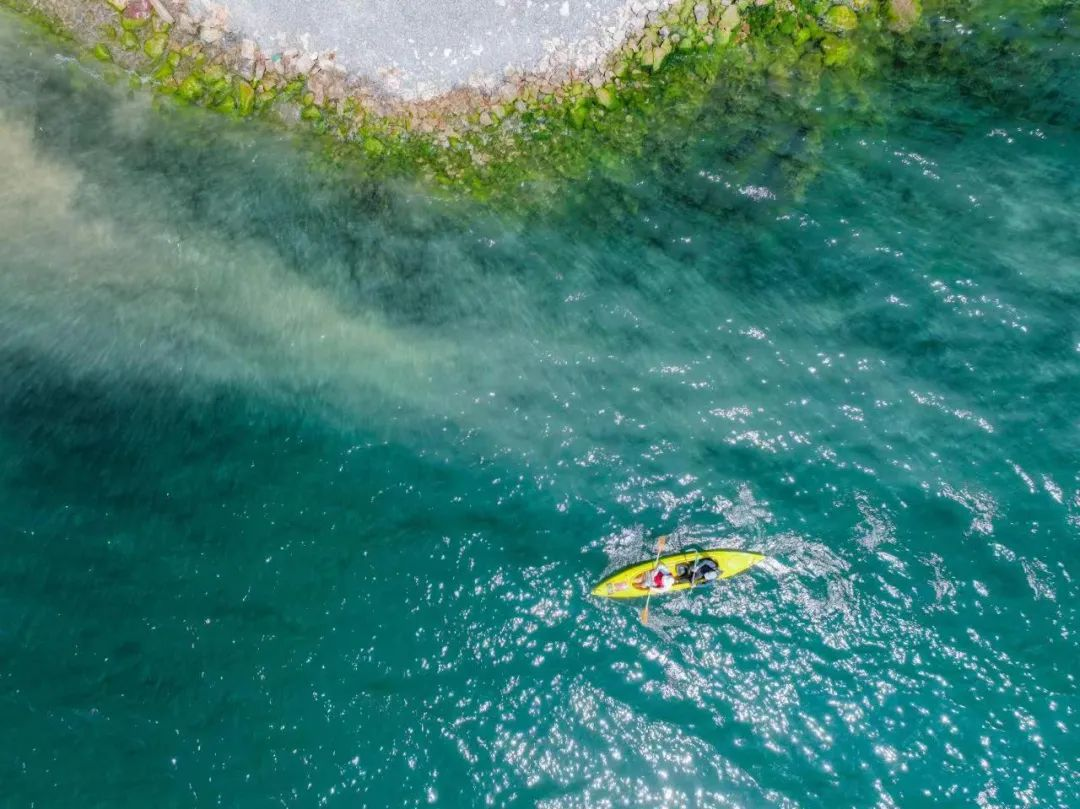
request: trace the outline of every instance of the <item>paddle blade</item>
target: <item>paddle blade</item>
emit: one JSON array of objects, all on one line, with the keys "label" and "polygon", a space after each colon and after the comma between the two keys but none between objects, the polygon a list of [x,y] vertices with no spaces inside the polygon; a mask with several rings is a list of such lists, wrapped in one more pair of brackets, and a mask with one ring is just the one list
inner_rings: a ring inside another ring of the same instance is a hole
[{"label": "paddle blade", "polygon": [[665,535],[659,538],[657,542],[657,551],[658,555],[662,552],[666,544],[667,537],[669,536]]},{"label": "paddle blade", "polygon": [[648,605],[642,609],[640,616],[642,623],[647,625],[649,612]]}]

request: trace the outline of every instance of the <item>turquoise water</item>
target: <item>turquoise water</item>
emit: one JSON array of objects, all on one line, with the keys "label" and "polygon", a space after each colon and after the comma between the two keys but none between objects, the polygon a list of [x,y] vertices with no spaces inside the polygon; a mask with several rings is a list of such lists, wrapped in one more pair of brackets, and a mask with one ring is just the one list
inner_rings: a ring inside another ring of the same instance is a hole
[{"label": "turquoise water", "polygon": [[[933,22],[852,92],[828,83],[812,97],[772,78],[738,91],[716,87],[692,130],[658,137],[641,156],[564,185],[558,202],[503,208],[429,197],[421,188],[323,174],[290,137],[206,115],[155,111],[144,95],[108,87],[5,12],[0,21],[0,538],[0,803],[16,807],[361,806],[1074,806],[1077,777],[1077,541],[1080,536],[1080,172],[1077,7],[1066,3]],[[654,601],[646,628],[632,606],[592,601],[587,591],[604,572],[646,555],[663,531],[674,546],[698,541],[764,551],[774,561],[711,591]]]}]

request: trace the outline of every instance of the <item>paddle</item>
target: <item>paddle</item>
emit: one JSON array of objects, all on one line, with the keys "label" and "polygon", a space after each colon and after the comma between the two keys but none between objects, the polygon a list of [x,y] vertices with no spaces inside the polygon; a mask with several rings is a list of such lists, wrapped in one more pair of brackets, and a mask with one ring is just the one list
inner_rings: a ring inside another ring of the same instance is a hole
[{"label": "paddle", "polygon": [[[659,564],[659,559],[665,546],[667,537],[666,535],[660,537],[657,542],[657,551],[656,560],[654,563],[654,567]],[[647,624],[649,600],[651,599],[652,588],[650,586],[645,605],[641,613],[641,620],[643,624]]]}]

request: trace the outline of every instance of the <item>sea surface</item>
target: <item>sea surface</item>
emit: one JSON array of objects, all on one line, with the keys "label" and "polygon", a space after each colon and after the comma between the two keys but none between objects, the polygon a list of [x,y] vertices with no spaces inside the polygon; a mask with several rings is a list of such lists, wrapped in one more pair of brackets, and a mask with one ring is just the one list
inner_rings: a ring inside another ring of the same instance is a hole
[{"label": "sea surface", "polygon": [[[490,204],[320,167],[317,147],[267,125],[154,106],[148,93],[108,82],[13,14],[0,12],[0,802],[3,807],[864,807],[1077,806],[1080,640],[1080,14],[1075,3],[981,3],[969,18],[933,17],[853,84],[828,81],[811,91],[771,74],[749,97],[717,83],[692,126],[540,195],[523,186],[515,204]],[[672,548],[694,543],[762,551],[770,562],[710,590],[652,601],[647,627],[633,605],[591,599],[589,589],[607,571],[650,555],[661,533]]]}]

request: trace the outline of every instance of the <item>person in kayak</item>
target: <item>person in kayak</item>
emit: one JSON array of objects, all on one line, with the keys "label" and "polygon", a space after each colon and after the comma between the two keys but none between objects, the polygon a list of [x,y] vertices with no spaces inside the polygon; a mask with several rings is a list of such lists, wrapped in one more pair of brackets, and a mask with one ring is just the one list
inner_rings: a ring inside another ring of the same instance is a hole
[{"label": "person in kayak", "polygon": [[717,563],[712,559],[705,557],[697,560],[680,571],[678,581],[695,586],[714,581],[719,577],[719,569]]},{"label": "person in kayak", "polygon": [[643,575],[643,585],[648,589],[655,591],[665,591],[673,587],[676,581],[669,568],[661,562],[656,568],[647,572]]}]

